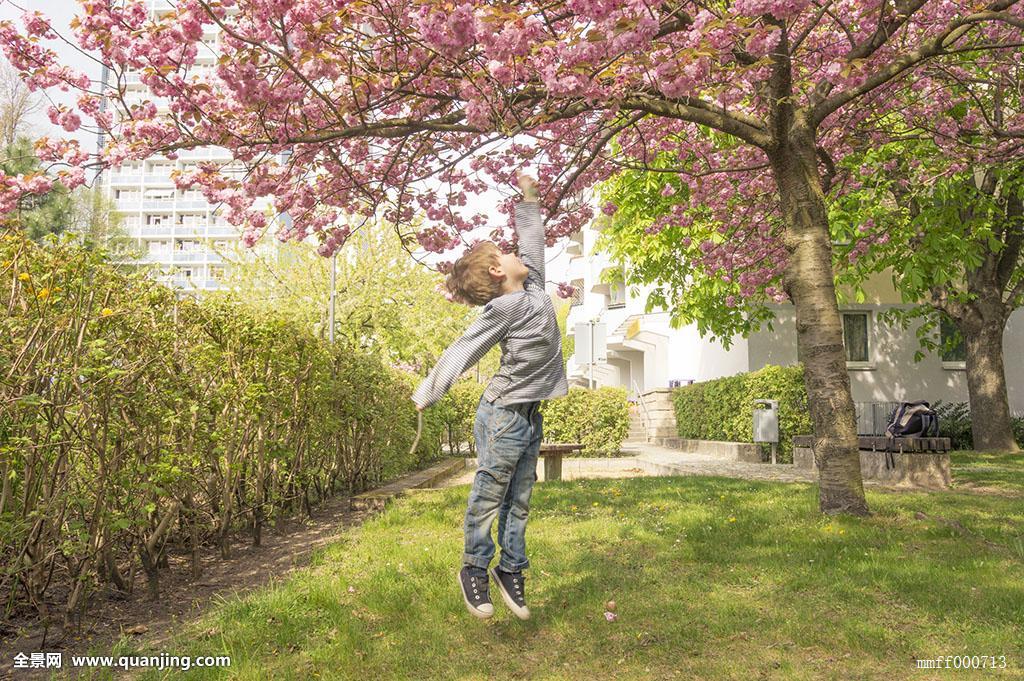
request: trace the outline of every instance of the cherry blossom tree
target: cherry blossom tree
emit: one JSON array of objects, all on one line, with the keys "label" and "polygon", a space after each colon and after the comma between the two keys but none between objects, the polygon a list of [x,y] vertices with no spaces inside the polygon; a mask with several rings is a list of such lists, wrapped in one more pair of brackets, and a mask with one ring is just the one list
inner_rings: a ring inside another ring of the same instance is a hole
[{"label": "cherry blossom tree", "polygon": [[[337,251],[354,229],[341,215],[379,216],[404,225],[420,210],[427,224],[415,237],[429,251],[443,253],[463,245],[468,231],[487,224],[485,214],[467,214],[467,197],[496,184],[513,184],[516,170],[535,165],[551,243],[594,217],[585,190],[630,165],[643,164],[656,149],[676,149],[689,164],[744,178],[768,203],[755,208],[765,219],[731,222],[729,240],[708,240],[701,251],[708,262],[754,261],[746,287],[781,276],[781,292],[795,304],[800,357],[804,363],[821,480],[820,509],[866,515],[849,384],[831,266],[832,256],[825,197],[836,157],[855,142],[863,120],[900,97],[918,66],[960,51],[1016,51],[1024,23],[1021,3],[1011,0],[745,0],[709,2],[646,0],[563,0],[509,4],[431,0],[179,0],[154,19],[141,0],[82,0],[83,12],[73,28],[79,46],[96,51],[111,73],[109,92],[60,63],[45,43],[55,33],[41,13],[27,13],[21,27],[0,24],[0,46],[31,88],[65,87],[79,93],[76,107],[53,106],[50,118],[70,131],[88,121],[105,131],[110,142],[93,158],[72,141],[46,140],[38,152],[67,183],[81,182],[84,168],[213,144],[227,148],[248,170],[244,177],[226,176],[210,163],[175,178],[180,187],[200,187],[209,199],[226,204],[230,221],[245,227],[244,240],[252,244],[270,227],[268,216],[254,206],[262,196],[294,219],[279,239],[319,238],[323,256]],[[41,190],[45,177],[7,177],[0,189],[0,211],[22,193]],[[221,35],[215,68],[198,70],[196,59],[210,29]],[[139,71],[153,98],[133,103],[124,90],[130,68]],[[733,196],[710,193],[697,181],[690,198],[716,207]],[[700,130],[713,130],[736,143],[724,155]],[[1020,129],[1019,111],[1000,124],[1007,130]],[[492,234],[504,249],[513,247],[499,225]],[[509,214],[513,196],[498,207]]]}]

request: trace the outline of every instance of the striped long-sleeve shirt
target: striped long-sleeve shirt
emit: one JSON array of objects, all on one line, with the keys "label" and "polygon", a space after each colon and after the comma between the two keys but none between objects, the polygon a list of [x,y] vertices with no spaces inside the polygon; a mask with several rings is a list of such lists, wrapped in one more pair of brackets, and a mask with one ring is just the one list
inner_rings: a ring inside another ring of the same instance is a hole
[{"label": "striped long-sleeve shirt", "polygon": [[562,356],[561,337],[553,304],[545,289],[544,233],[537,201],[519,202],[515,208],[515,223],[519,244],[519,256],[528,271],[523,290],[498,296],[484,305],[482,312],[461,337],[444,351],[435,366],[413,394],[412,399],[418,406],[425,407],[439,401],[463,372],[477,362],[497,342],[501,348],[500,367],[484,391],[484,398],[489,402],[505,405],[555,398],[569,393]]}]

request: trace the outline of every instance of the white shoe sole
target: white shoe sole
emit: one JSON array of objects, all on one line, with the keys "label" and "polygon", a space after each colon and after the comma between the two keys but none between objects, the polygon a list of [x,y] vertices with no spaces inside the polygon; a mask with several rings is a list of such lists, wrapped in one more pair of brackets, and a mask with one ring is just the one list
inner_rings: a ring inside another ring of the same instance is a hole
[{"label": "white shoe sole", "polygon": [[496,584],[504,602],[509,608],[519,619],[524,620],[529,619],[530,613],[528,607],[518,605],[506,591],[496,572],[496,568],[490,567],[489,572]]},{"label": "white shoe sole", "polygon": [[460,592],[462,593],[465,605],[471,614],[476,617],[482,619],[490,618],[493,614],[493,604],[484,604],[485,606],[490,607],[490,612],[476,607],[471,604],[466,593],[460,574],[456,573],[456,579],[460,588]]}]

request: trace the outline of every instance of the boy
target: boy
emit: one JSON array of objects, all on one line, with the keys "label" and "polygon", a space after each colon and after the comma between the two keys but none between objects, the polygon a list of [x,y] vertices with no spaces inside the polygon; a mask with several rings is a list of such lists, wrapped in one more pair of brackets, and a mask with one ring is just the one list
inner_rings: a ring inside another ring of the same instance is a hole
[{"label": "boy", "polygon": [[[507,606],[521,619],[529,618],[522,571],[529,566],[525,543],[525,530],[542,435],[542,415],[538,410],[541,401],[569,393],[562,359],[561,338],[552,301],[545,291],[544,232],[540,219],[535,179],[521,174],[516,176],[525,198],[515,206],[515,223],[520,255],[502,253],[491,241],[481,242],[456,262],[446,284],[456,300],[484,306],[481,314],[460,338],[447,348],[412,397],[419,411],[441,399],[459,375],[475,363],[497,342],[502,351],[499,369],[479,400],[474,426],[478,465],[465,516],[463,565],[457,577],[469,612],[480,619],[492,616],[488,574],[493,577]],[[497,568],[487,570],[495,552],[490,529],[496,515],[498,519],[498,542],[502,550]]]}]

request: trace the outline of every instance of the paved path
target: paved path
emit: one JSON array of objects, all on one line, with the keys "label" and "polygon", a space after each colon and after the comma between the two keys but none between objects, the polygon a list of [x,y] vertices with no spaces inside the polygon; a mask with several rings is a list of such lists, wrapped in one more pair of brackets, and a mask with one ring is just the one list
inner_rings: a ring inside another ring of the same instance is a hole
[{"label": "paved path", "polygon": [[[749,463],[729,460],[719,456],[682,451],[645,443],[629,443],[623,446],[624,456],[611,458],[597,458],[567,457],[562,460],[562,480],[589,478],[615,478],[666,475],[707,475],[786,482],[817,482],[817,476],[814,472],[796,469],[792,464]],[[470,457],[467,461],[467,470],[442,482],[441,486],[472,484],[476,469],[476,460]],[[538,480],[544,481],[544,466],[542,458],[538,463]]]}]

